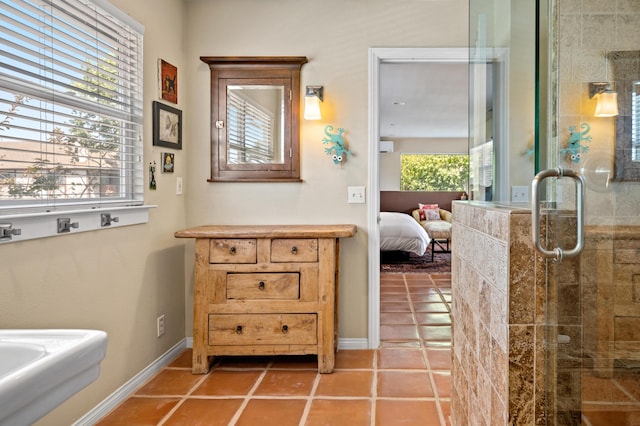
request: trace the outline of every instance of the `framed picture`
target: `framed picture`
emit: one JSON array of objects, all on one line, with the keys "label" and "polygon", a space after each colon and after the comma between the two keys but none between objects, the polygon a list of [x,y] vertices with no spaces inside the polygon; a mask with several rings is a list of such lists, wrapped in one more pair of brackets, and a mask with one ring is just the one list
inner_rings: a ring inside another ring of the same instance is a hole
[{"label": "framed picture", "polygon": [[178,103],[178,90],[177,67],[159,58],[158,63],[158,69],[160,93],[160,98],[169,102],[176,104]]},{"label": "framed picture", "polygon": [[173,153],[162,152],[161,155],[161,165],[162,163],[161,172],[164,173],[174,173],[175,166],[174,168],[174,166],[175,154]]},{"label": "framed picture", "polygon": [[153,100],[153,145],[166,147],[176,149],[182,149],[182,112],[177,109]]}]

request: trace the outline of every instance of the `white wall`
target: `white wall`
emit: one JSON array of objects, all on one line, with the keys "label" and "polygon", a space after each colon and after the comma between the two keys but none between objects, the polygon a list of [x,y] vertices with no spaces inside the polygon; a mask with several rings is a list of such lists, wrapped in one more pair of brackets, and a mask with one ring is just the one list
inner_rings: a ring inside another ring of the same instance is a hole
[{"label": "white wall", "polygon": [[[107,351],[99,379],[37,423],[50,426],[71,424],[174,345],[185,337],[184,256],[184,241],[175,239],[173,232],[186,226],[185,197],[175,195],[175,176],[186,171],[186,153],[189,147],[189,129],[185,129],[186,150],[176,152],[176,175],[156,174],[158,190],[145,192],[145,203],[158,205],[150,214],[150,221],[146,224],[0,245],[3,275],[0,281],[0,328],[88,328],[105,330],[109,337]],[[160,165],[160,149],[152,147],[151,118],[151,101],[157,99],[157,60],[160,56],[179,68],[179,107],[188,115],[186,82],[186,58],[183,47],[183,9],[181,0],[111,0],[145,26],[144,61],[145,95],[144,146],[145,165],[154,159]],[[166,335],[156,339],[156,318],[163,312],[166,316]]]},{"label": "white wall", "polygon": [[[342,240],[341,279],[340,338],[367,338],[367,208],[365,204],[346,204],[347,186],[367,184],[369,145],[376,149],[377,143],[368,141],[368,52],[370,47],[461,47],[467,44],[467,0],[440,1],[388,0],[351,1],[335,0],[281,0],[277,1],[251,0],[187,1],[186,51],[188,59],[190,113],[186,123],[192,136],[188,156],[189,169],[187,191],[189,226],[208,224],[353,223],[359,227],[356,237]],[[197,59],[201,56],[305,55],[310,61],[302,67],[302,85],[324,85],[325,99],[322,105],[323,119],[319,122],[303,122],[301,128],[301,176],[304,183],[208,183],[209,171],[209,67]],[[354,154],[342,167],[336,166],[323,151],[322,130],[328,124],[345,128],[348,147]],[[189,243],[186,257],[186,278],[193,287],[193,243]],[[192,293],[187,293],[187,311],[191,309]],[[191,334],[188,313],[187,334]]]}]

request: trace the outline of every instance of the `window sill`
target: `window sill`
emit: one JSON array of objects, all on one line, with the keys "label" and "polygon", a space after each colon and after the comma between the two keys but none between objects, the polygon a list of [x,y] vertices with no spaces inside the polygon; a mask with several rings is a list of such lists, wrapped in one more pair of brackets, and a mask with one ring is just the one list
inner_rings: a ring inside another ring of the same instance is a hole
[{"label": "window sill", "polygon": [[[149,219],[149,209],[157,206],[154,205],[142,205],[138,206],[118,206],[79,210],[55,211],[51,212],[35,213],[0,215],[0,244],[57,236],[68,235],[74,233],[109,229],[139,224],[147,223]],[[58,219],[68,219],[72,226],[59,233]],[[111,220],[107,224],[103,215],[109,215]]]}]

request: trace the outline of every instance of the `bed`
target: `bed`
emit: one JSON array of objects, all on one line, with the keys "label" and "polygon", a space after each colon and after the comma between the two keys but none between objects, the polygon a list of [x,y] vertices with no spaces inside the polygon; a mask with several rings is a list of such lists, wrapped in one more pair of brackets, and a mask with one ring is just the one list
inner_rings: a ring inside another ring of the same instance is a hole
[{"label": "bed", "polygon": [[430,243],[430,239],[424,228],[411,216],[405,213],[391,212],[380,212],[380,252],[407,252],[414,253],[419,256],[424,255]]}]

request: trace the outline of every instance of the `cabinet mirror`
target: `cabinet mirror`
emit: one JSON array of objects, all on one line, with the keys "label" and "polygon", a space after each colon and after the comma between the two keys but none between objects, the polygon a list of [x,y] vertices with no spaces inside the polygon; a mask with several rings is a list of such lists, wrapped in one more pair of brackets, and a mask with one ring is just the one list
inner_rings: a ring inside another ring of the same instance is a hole
[{"label": "cabinet mirror", "polygon": [[211,72],[211,175],[210,181],[300,181],[299,136],[300,102],[300,69],[308,60],[304,57],[201,57],[202,61],[209,65]]}]

